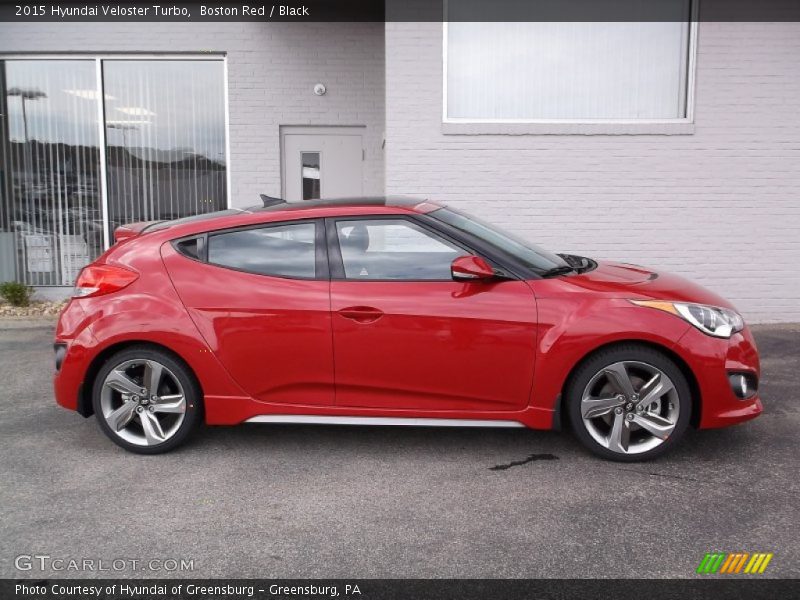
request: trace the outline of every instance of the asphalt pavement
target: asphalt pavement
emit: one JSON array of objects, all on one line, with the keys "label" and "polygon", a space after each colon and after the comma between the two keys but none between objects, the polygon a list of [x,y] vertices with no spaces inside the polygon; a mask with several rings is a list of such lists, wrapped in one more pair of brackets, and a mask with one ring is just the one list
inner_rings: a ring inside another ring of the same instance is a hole
[{"label": "asphalt pavement", "polygon": [[[764,415],[750,423],[723,430],[690,432],[676,451],[650,464],[617,464],[592,457],[567,433],[514,430],[245,425],[205,428],[186,446],[166,456],[131,455],[109,441],[94,422],[57,406],[52,396],[52,323],[0,323],[0,577],[140,577],[379,578],[692,577],[706,551],[775,553],[763,578],[800,576],[799,521],[800,325],[754,327],[762,358]],[[70,560],[92,560],[91,567],[72,570]]]}]

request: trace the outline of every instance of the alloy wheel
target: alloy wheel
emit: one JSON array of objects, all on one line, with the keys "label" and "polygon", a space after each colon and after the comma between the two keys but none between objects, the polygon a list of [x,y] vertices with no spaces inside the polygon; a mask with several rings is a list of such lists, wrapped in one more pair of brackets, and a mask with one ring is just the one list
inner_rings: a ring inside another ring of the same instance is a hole
[{"label": "alloy wheel", "polygon": [[675,429],[680,413],[680,404],[675,384],[662,370],[648,363],[637,361],[619,361],[604,367],[594,375],[584,389],[580,406],[581,415],[585,428],[595,441],[612,452],[623,454],[640,454],[656,448],[666,441]]},{"label": "alloy wheel", "polygon": [[186,409],[186,398],[184,390],[175,374],[163,364],[151,359],[133,359],[121,363],[109,372],[103,383],[100,398],[100,405],[104,419],[112,432],[127,442],[141,446],[153,446],[164,443],[175,435],[184,420]]}]

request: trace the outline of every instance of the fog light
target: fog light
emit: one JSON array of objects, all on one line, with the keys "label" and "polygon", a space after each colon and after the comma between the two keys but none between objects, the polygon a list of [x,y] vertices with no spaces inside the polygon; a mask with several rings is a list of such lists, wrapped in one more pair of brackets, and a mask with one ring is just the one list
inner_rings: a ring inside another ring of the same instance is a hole
[{"label": "fog light", "polygon": [[736,396],[741,399],[747,399],[752,397],[757,393],[758,382],[755,376],[747,373],[731,373],[729,376],[729,381],[733,391]]}]

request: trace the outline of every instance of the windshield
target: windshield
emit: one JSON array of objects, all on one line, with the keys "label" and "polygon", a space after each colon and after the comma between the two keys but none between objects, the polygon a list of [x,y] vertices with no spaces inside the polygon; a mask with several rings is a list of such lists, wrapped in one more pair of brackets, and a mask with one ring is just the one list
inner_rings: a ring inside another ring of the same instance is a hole
[{"label": "windshield", "polygon": [[557,267],[569,266],[567,262],[557,255],[535,245],[476,218],[459,212],[451,208],[441,208],[428,213],[432,217],[457,229],[482,240],[498,248],[505,253],[511,255],[525,265],[539,272],[544,272]]}]

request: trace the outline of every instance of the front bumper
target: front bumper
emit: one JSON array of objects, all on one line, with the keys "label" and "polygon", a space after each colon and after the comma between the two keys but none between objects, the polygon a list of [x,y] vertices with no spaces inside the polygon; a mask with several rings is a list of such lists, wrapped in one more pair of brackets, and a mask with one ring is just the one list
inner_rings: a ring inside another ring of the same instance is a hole
[{"label": "front bumper", "polygon": [[751,375],[760,381],[760,362],[755,342],[748,328],[735,334],[729,339],[714,338],[703,333],[694,327],[690,327],[678,342],[675,349],[689,365],[693,372],[698,385],[701,404],[698,425],[700,429],[718,428],[736,424],[755,418],[764,410],[758,392],[743,400],[734,393],[729,377],[733,373],[745,373]]}]

